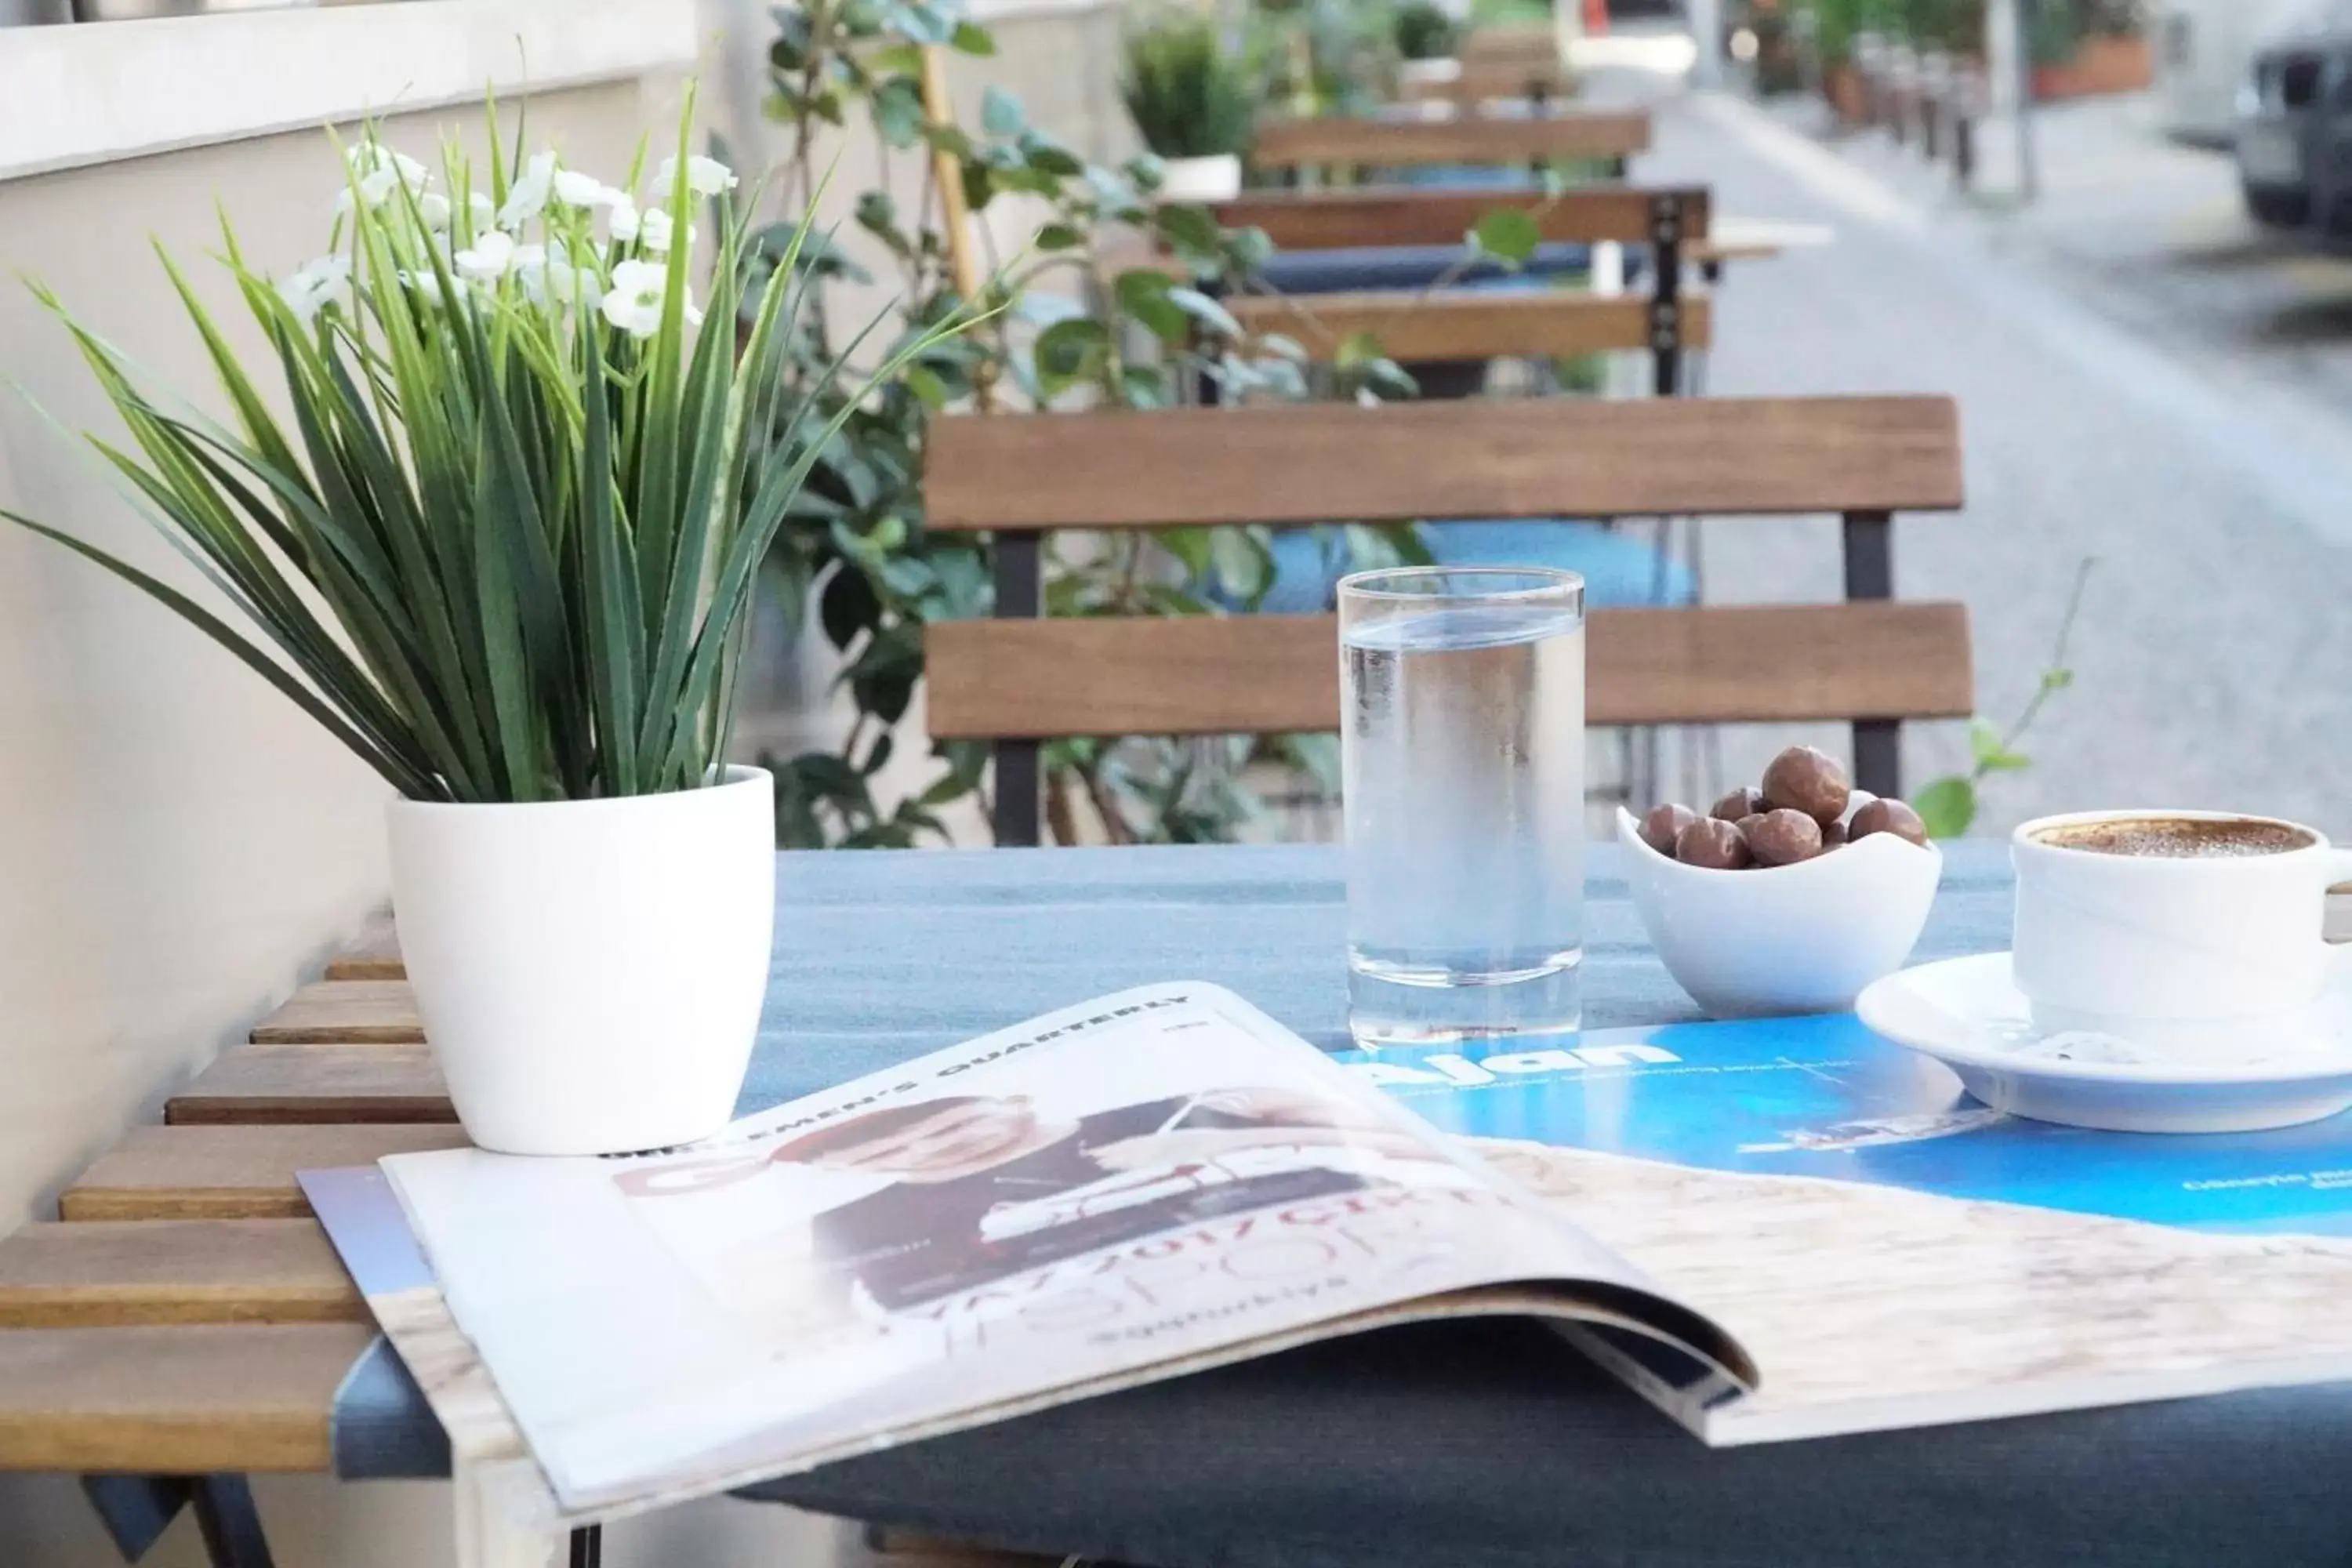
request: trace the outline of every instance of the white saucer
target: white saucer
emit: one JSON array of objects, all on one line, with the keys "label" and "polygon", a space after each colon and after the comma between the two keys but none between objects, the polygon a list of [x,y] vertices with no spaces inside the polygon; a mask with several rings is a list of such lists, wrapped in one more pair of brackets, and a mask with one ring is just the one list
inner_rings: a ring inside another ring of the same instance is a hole
[{"label": "white saucer", "polygon": [[1861,994],[1855,1010],[1873,1031],[1948,1065],[1975,1098],[2003,1112],[2053,1122],[2116,1131],[2191,1133],[2261,1131],[2316,1121],[2352,1107],[2352,987],[2341,986],[2284,1029],[2267,1027],[2220,1037],[2196,1059],[2135,1059],[2131,1042],[2111,1035],[2049,1034],[2032,1025],[2028,1004],[2013,984],[2010,954],[2001,952],[1926,964],[1876,981]]}]

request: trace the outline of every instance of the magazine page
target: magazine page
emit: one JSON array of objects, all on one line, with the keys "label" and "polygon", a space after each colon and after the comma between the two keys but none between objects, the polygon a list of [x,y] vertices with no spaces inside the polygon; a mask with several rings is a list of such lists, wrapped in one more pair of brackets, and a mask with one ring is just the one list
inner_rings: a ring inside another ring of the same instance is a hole
[{"label": "magazine page", "polygon": [[[383,1166],[448,1303],[567,1511],[693,1495],[1374,1321],[1389,1310],[1570,1310],[1625,1331],[1681,1335],[1689,1379],[1720,1386],[1747,1367],[1738,1347],[1622,1260],[1234,994],[1203,984],[1132,991],[1054,1015],[754,1117],[688,1149],[605,1160],[519,1160],[464,1150],[394,1157]],[[1575,1287],[1545,1301],[1523,1289],[1484,1302],[1463,1293],[1523,1283]]]},{"label": "magazine page", "polygon": [[1972,1100],[1947,1068],[1880,1038],[1849,1016],[1596,1031],[1565,1052],[1461,1051],[1392,1060],[1353,1055],[1347,1068],[1444,1129],[1482,1139],[1486,1155],[1731,1332],[1758,1358],[1760,1389],[1701,1407],[1637,1343],[1587,1336],[1589,1348],[1711,1442],[1728,1445],[2009,1415],[2352,1376],[2352,1329],[2340,1306],[2352,1291],[2352,1127],[2342,1118],[2269,1132],[2180,1136],[2101,1132],[2007,1117]]}]

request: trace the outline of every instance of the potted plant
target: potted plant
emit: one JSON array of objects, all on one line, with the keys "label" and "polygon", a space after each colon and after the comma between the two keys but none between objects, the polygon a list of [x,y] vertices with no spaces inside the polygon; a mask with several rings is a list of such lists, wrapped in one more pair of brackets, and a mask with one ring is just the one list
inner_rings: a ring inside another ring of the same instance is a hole
[{"label": "potted plant", "polygon": [[1399,79],[1403,83],[1436,84],[1454,80],[1460,76],[1459,29],[1452,16],[1433,0],[1403,0],[1391,16],[1392,36],[1399,58]]},{"label": "potted plant", "polygon": [[[461,1121],[480,1145],[516,1154],[589,1154],[666,1145],[712,1132],[730,1118],[754,1042],[767,981],[775,868],[771,776],[726,763],[730,700],[750,595],[770,541],[831,429],[780,378],[796,267],[782,266],[748,299],[735,174],[679,144],[645,183],[615,187],[547,153],[502,155],[494,117],[486,168],[452,147],[432,169],[365,132],[350,150],[327,254],[274,279],[245,257],[224,226],[224,264],[274,363],[250,374],[181,271],[163,260],[218,374],[230,426],[148,390],[131,362],[38,286],[119,411],[131,440],[90,437],[135,505],[218,594],[205,602],[54,526],[6,514],[137,585],[247,664],[388,780],[393,881],[403,952],[421,1016]],[[694,300],[698,224],[714,229],[706,300]],[[888,374],[931,339],[917,332],[877,373]]]},{"label": "potted plant", "polygon": [[1213,202],[1239,195],[1243,157],[1252,138],[1256,100],[1255,82],[1222,38],[1213,17],[1204,15],[1167,10],[1126,35],[1121,88],[1124,101],[1144,143],[1165,164],[1160,196],[1175,202]]}]

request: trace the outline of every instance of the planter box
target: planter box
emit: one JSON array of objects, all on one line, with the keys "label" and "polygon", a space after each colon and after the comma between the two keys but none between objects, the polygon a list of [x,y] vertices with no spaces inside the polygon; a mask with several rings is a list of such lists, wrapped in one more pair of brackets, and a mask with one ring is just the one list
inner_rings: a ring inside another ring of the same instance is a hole
[{"label": "planter box", "polygon": [[2037,68],[2032,74],[2036,98],[2043,101],[2139,91],[2151,87],[2153,79],[2152,50],[2147,38],[2098,36],[2086,38],[2074,59],[2063,66]]}]

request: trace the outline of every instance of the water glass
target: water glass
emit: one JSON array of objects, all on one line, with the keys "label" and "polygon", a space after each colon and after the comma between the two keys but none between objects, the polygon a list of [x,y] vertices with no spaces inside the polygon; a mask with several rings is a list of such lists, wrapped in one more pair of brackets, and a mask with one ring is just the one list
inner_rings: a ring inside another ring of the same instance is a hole
[{"label": "water glass", "polygon": [[1421,567],[1356,573],[1339,584],[1343,700],[1343,772],[1351,1032],[1366,1047],[1440,1045],[1580,1027],[1583,909],[1584,583],[1575,573],[1539,569]]}]

